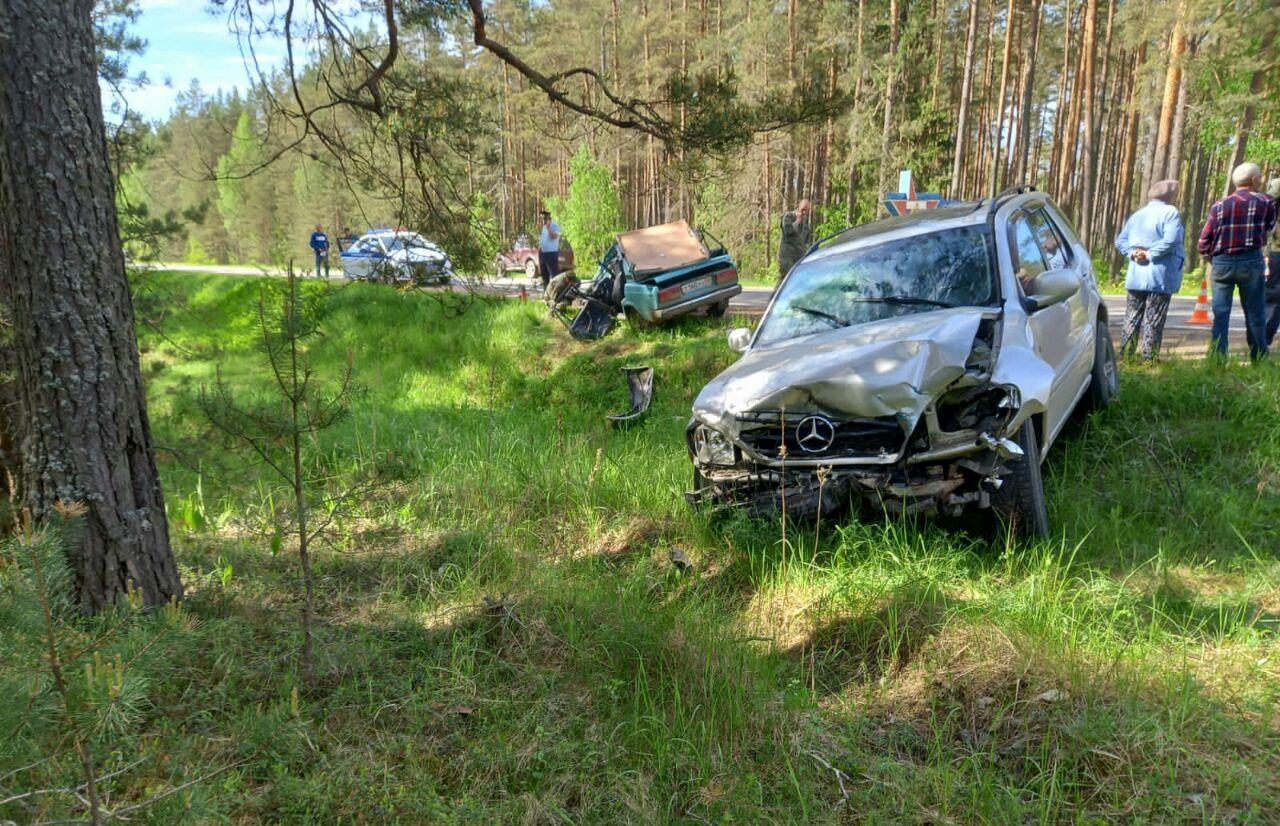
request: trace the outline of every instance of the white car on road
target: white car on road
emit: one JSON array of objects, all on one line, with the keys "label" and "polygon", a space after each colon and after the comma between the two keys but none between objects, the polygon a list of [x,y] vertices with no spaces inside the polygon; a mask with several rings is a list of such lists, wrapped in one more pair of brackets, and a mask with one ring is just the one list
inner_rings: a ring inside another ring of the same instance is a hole
[{"label": "white car on road", "polygon": [[344,277],[355,280],[365,280],[383,283],[448,284],[453,276],[453,265],[448,255],[437,245],[427,240],[417,233],[403,230],[376,230],[365,234],[341,253],[341,264]]}]

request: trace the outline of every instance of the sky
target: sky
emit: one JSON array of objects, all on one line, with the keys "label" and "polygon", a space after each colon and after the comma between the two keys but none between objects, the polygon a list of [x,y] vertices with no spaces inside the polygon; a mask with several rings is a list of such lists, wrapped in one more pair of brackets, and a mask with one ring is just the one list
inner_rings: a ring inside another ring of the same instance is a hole
[{"label": "sky", "polygon": [[[151,82],[147,87],[125,91],[129,106],[149,120],[163,120],[172,109],[178,93],[188,88],[193,77],[198,79],[204,92],[244,90],[249,86],[245,63],[237,38],[229,29],[225,14],[212,15],[208,12],[205,0],[140,0],[141,16],[130,30],[148,41],[145,54],[132,57],[130,64],[131,73],[145,71]],[[283,64],[283,45],[268,41],[257,45],[264,70]],[[110,94],[104,89],[104,106],[110,106]]]}]

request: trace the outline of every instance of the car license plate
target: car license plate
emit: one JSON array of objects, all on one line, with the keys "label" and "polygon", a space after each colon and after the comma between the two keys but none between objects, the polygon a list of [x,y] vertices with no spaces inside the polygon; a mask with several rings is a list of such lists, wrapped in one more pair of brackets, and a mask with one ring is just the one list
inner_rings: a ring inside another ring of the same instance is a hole
[{"label": "car license plate", "polygon": [[681,295],[688,295],[691,293],[699,291],[708,287],[712,284],[712,276],[705,276],[686,283],[681,286]]}]

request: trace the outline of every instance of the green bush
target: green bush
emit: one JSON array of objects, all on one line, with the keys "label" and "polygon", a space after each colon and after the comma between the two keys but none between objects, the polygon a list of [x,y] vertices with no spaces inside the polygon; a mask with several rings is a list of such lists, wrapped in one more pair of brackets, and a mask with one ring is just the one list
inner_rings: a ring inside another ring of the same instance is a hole
[{"label": "green bush", "polygon": [[583,262],[597,262],[613,242],[616,234],[625,229],[620,192],[609,169],[594,158],[587,146],[583,143],[570,161],[572,181],[568,197],[562,202],[548,201],[565,235],[573,245],[576,258]]}]

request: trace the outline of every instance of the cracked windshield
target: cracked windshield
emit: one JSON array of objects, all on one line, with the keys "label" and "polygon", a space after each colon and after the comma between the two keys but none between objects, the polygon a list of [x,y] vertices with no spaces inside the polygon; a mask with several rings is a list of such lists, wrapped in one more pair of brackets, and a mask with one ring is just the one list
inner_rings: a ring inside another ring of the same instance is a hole
[{"label": "cracked windshield", "polygon": [[811,259],[797,266],[780,289],[777,301],[762,323],[757,344],[768,344],[836,328],[942,308],[991,304],[995,299],[994,278],[988,231],[985,226],[973,226],[901,238],[845,254]]}]

